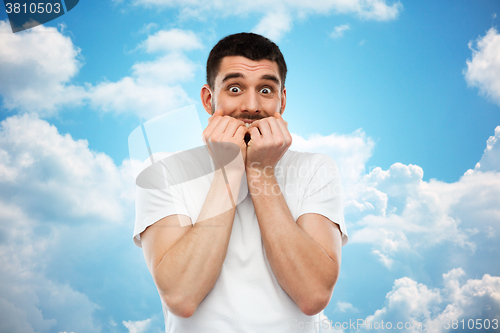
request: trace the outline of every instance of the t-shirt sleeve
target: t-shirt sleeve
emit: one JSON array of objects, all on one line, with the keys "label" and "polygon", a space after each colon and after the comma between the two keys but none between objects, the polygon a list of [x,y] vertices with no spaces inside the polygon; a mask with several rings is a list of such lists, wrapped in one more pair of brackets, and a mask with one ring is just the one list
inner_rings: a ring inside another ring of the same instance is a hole
[{"label": "t-shirt sleeve", "polygon": [[147,189],[137,186],[136,189],[136,215],[133,236],[134,243],[139,247],[142,247],[141,244],[140,234],[149,226],[163,218],[172,215],[181,214],[190,217],[188,210],[182,197],[175,187],[169,187],[161,189]]},{"label": "t-shirt sleeve", "polygon": [[304,194],[298,216],[308,213],[314,213],[322,215],[339,225],[342,236],[342,245],[346,244],[348,240],[347,231],[345,225],[343,209],[342,188],[339,169],[335,161],[327,155],[321,154],[315,154],[310,165],[307,182],[304,188]]}]

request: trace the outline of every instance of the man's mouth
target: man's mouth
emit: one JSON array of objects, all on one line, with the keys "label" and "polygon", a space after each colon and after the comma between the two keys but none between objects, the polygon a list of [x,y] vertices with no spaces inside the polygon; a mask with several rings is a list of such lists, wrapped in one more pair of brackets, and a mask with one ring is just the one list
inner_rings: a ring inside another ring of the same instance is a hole
[{"label": "man's mouth", "polygon": [[[247,129],[248,129],[253,122],[257,120],[261,119],[263,118],[255,119],[240,118],[238,119],[244,122]],[[248,143],[251,139],[250,133],[246,133],[244,139],[245,142],[248,147]],[[260,130],[259,131],[260,133]]]},{"label": "man's mouth", "polygon": [[240,118],[240,120],[244,122],[246,126],[247,130],[250,126],[255,120],[251,119],[244,119]]}]

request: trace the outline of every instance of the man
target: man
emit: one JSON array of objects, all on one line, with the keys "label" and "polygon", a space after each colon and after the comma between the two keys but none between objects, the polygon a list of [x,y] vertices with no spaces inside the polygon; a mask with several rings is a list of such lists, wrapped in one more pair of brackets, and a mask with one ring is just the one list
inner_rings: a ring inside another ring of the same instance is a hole
[{"label": "man", "polygon": [[[207,61],[207,83],[201,88],[201,102],[211,116],[203,136],[215,164],[220,165],[206,189],[199,189],[204,199],[192,204],[185,194],[169,191],[154,193],[138,192],[138,216],[134,236],[138,244],[143,246],[145,258],[164,305],[167,332],[291,332],[295,326],[305,332],[318,332],[320,320],[319,314],[329,303],[340,270],[341,246],[348,241],[343,219],[339,174],[335,162],[325,155],[288,151],[292,140],[282,115],[286,106],[286,64],[278,47],[265,37],[250,33],[240,33],[223,38],[212,50]],[[241,166],[225,166],[224,158],[229,146],[239,147]],[[179,213],[163,208],[175,202],[186,207]],[[238,204],[236,198],[246,191],[248,195]]]}]

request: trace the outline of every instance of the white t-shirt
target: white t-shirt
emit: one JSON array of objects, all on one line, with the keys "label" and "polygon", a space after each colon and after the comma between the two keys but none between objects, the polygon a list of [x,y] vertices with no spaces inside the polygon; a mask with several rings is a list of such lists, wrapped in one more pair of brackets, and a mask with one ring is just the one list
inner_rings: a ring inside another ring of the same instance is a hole
[{"label": "white t-shirt", "polygon": [[[267,259],[253,203],[244,177],[241,188],[226,257],[219,276],[213,288],[207,295],[190,318],[181,318],[169,312],[164,308],[166,332],[171,333],[267,332],[280,333],[288,333],[297,330],[301,332],[319,332],[320,314],[311,317],[303,314],[295,303],[280,286],[274,275]],[[275,176],[291,213],[295,221],[302,215],[308,213],[321,214],[340,226],[342,234],[342,245],[346,244],[348,239],[344,221],[339,170],[335,162],[328,155],[297,152],[288,150],[275,167]],[[213,173],[179,186],[172,186],[167,189],[149,189],[137,188],[136,207],[136,220],[134,232],[134,243],[140,247],[140,233],[150,225],[164,217],[175,214],[184,214],[196,221],[213,178]],[[195,159],[189,162],[196,163]]]}]

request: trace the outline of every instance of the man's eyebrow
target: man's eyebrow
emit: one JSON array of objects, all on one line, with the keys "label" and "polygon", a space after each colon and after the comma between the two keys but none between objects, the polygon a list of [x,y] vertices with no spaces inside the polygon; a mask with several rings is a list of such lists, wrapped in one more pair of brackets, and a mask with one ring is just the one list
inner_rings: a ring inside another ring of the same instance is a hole
[{"label": "man's eyebrow", "polygon": [[244,77],[243,74],[239,73],[230,73],[226,75],[222,81],[222,83],[223,83],[228,80],[234,78],[239,78]]},{"label": "man's eyebrow", "polygon": [[260,78],[262,79],[265,80],[270,80],[274,82],[278,85],[282,84],[280,82],[280,81],[277,76],[271,75],[270,75],[266,74],[268,75],[264,75]]},{"label": "man's eyebrow", "polygon": [[[266,74],[261,77],[262,80],[269,80],[274,82],[278,85],[282,84],[281,83],[278,77],[274,75]],[[229,73],[223,78],[222,83],[223,83],[228,80],[234,78],[244,78],[244,75],[241,73]]]}]

